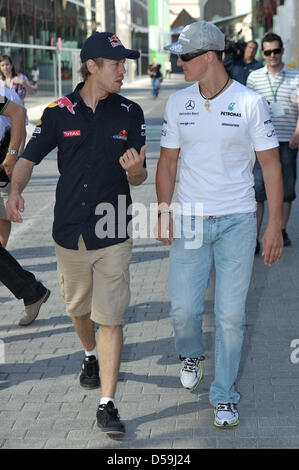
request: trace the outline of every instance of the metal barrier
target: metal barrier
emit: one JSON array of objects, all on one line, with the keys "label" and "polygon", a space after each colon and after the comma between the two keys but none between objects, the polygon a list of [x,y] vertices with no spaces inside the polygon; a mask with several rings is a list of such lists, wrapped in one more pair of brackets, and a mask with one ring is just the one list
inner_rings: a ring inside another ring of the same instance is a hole
[{"label": "metal barrier", "polygon": [[32,81],[32,71],[35,63],[39,72],[38,87],[39,94],[44,95],[49,95],[59,97],[71,92],[80,80],[79,70],[80,68],[80,49],[68,47],[60,47],[59,42],[56,46],[46,46],[27,44],[0,42],[0,47],[1,55],[10,55],[16,67],[16,71],[23,73]]}]

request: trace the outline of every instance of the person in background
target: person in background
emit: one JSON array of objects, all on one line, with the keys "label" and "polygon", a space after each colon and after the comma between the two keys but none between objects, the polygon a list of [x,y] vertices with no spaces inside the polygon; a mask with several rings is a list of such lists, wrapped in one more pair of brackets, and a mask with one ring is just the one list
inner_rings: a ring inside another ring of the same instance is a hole
[{"label": "person in background", "polygon": [[245,85],[247,80],[248,76],[252,71],[257,70],[263,67],[263,64],[255,59],[256,54],[258,49],[258,44],[255,40],[251,40],[247,42],[244,50],[244,54],[242,59],[236,64],[232,66],[230,73],[231,78]]},{"label": "person in background", "polygon": [[[263,96],[267,101],[269,105],[271,118],[279,144],[279,151],[282,170],[284,190],[283,216],[282,219],[282,233],[285,247],[291,245],[291,241],[286,230],[291,210],[292,203],[296,197],[295,189],[297,172],[297,159],[299,140],[299,71],[291,67],[286,66],[283,61],[284,48],[282,38],[274,33],[267,33],[262,41],[262,54],[266,64],[262,69],[254,71],[248,76],[247,82],[247,86]],[[262,170],[257,159],[254,167],[255,189],[257,205],[257,226],[258,230],[256,248],[256,254],[259,254],[260,248],[259,236],[264,213],[264,202],[267,198]]]},{"label": "person in background", "polygon": [[33,67],[31,72],[32,80],[33,85],[37,85],[37,82],[38,84],[40,74],[37,64],[35,63]]},{"label": "person in background", "polygon": [[21,73],[17,73],[13,62],[9,55],[2,55],[0,58],[0,85],[4,86],[15,91],[19,96],[23,104],[27,93],[31,94],[35,93],[37,89],[37,85],[32,85],[29,80],[25,75]]},{"label": "person in background", "polygon": [[161,69],[161,65],[157,63],[157,59],[153,57],[152,63],[148,68],[147,72],[150,77],[151,77],[152,85],[152,94],[154,98],[157,98],[159,94],[159,91],[161,83],[162,76]]},{"label": "person in background", "polygon": [[165,77],[170,79],[171,77],[172,70],[172,66],[170,60],[166,61],[164,65],[165,67]]}]

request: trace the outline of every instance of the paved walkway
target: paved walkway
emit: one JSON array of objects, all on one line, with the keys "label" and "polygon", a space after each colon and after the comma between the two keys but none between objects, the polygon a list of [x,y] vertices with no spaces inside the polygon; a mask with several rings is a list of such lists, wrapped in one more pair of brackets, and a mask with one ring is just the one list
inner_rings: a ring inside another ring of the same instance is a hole
[{"label": "paved walkway", "polygon": [[[299,270],[298,203],[295,202],[288,230],[293,243],[286,251],[281,261],[271,268],[263,266],[262,257],[256,257],[247,306],[248,311],[244,349],[238,384],[242,397],[239,405],[240,423],[236,429],[223,430],[213,427],[213,411],[208,400],[209,387],[213,378],[213,347],[215,331],[213,309],[213,281],[207,292],[207,306],[204,318],[207,346],[204,377],[197,391],[191,393],[181,388],[178,376],[179,365],[174,347],[172,325],[168,315],[169,307],[167,292],[168,248],[152,239],[135,240],[131,267],[132,293],[131,303],[126,312],[125,341],[116,400],[122,418],[128,431],[123,441],[115,441],[102,434],[97,427],[95,415],[99,399],[99,391],[86,391],[79,386],[78,381],[82,358],[82,348],[75,334],[70,320],[65,314],[56,274],[56,262],[51,235],[51,228],[57,171],[56,156],[53,152],[35,170],[30,183],[25,192],[26,209],[24,224],[14,226],[8,248],[23,266],[33,271],[53,292],[33,325],[21,328],[17,325],[23,309],[22,302],[16,300],[4,286],[0,286],[0,336],[5,353],[5,362],[0,365],[0,448],[51,448],[167,449],[270,448],[299,448],[299,353],[291,344],[299,346],[298,281]],[[159,119],[150,122],[153,113],[149,113],[149,149],[147,155],[149,178],[141,187],[133,188],[133,199],[148,205],[155,201],[154,180],[159,148]],[[149,93],[148,80],[141,85]]]}]

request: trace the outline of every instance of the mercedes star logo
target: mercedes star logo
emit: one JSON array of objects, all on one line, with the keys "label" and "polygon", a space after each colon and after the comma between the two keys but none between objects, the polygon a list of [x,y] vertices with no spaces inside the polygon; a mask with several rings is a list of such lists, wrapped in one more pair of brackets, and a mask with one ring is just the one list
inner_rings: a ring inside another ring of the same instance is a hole
[{"label": "mercedes star logo", "polygon": [[191,100],[188,100],[186,104],[185,105],[185,109],[188,110],[193,110],[195,107],[195,101]]}]

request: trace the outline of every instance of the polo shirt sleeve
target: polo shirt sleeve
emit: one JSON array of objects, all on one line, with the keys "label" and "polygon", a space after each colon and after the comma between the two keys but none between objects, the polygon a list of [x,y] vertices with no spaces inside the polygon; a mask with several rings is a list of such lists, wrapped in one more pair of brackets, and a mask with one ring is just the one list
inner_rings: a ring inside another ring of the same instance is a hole
[{"label": "polo shirt sleeve", "polygon": [[[130,148],[135,148],[139,153],[141,148],[145,143],[146,138],[146,134],[145,129],[146,129],[144,115],[143,111],[140,106],[134,103],[134,116],[131,120],[131,125],[129,130],[128,137],[125,148],[126,150]],[[146,162],[144,162],[144,167],[146,167]]]},{"label": "polo shirt sleeve", "polygon": [[0,113],[1,115],[9,103],[11,101],[4,96],[0,96]]},{"label": "polo shirt sleeve", "polygon": [[56,147],[58,142],[58,137],[57,128],[55,120],[55,108],[46,108],[44,111],[42,116],[37,123],[31,138],[28,143],[21,157],[33,162],[37,165],[42,161],[44,157]]},{"label": "polo shirt sleeve", "polygon": [[162,130],[162,134],[160,142],[160,147],[170,148],[174,148],[176,149],[181,147],[180,138],[180,130],[177,122],[175,117],[177,116],[177,110],[175,106],[175,101],[171,96],[167,102],[165,110]]},{"label": "polo shirt sleeve", "polygon": [[280,145],[277,139],[273,123],[271,119],[268,105],[266,100],[262,95],[257,95],[257,99],[252,100],[251,107],[251,112],[249,118],[249,132],[251,140],[255,151],[262,151],[277,147]]},{"label": "polo shirt sleeve", "polygon": [[254,90],[255,88],[254,79],[252,75],[252,71],[248,76],[246,83],[246,85],[247,87],[252,89]]},{"label": "polo shirt sleeve", "polygon": [[142,110],[140,106],[135,103],[134,116],[131,121],[130,130],[129,128],[128,138],[126,142],[126,149],[135,148],[139,152],[141,148],[145,143],[145,124],[144,115]]}]

